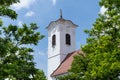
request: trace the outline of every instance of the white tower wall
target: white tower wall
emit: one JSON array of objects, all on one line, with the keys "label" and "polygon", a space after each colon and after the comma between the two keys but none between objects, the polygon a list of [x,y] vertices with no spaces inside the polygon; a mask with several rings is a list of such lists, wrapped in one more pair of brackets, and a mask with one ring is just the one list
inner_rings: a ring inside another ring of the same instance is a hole
[{"label": "white tower wall", "polygon": [[[60,43],[61,43],[60,47],[60,51],[61,55],[60,53],[61,57],[60,55],[61,59],[61,63],[63,61],[67,54],[71,53],[71,52],[75,51],[76,47],[75,40],[75,28],[74,28],[71,26],[63,25],[62,30],[60,32]],[[65,38],[66,34],[70,34],[71,40],[71,45],[67,45],[66,42],[66,36]]]},{"label": "white tower wall", "polygon": [[[59,65],[60,63],[60,39],[59,35],[60,37],[60,32],[57,31],[57,27],[56,27],[50,31],[48,35],[49,35],[48,40],[48,80],[53,80],[51,76],[50,78],[51,75]],[[56,44],[53,48],[52,45],[52,36],[55,35],[56,35]]]},{"label": "white tower wall", "polygon": [[[76,47],[75,49],[75,31],[76,25],[71,22],[72,21],[66,20],[61,18],[61,19],[58,20],[50,23],[51,24],[47,27],[48,31],[48,80],[55,80],[53,79],[52,79],[51,75],[57,68],[60,64],[65,58],[67,54],[72,52],[75,51]],[[66,42],[66,34],[69,34],[71,39],[71,45],[67,45]],[[56,35],[56,44],[53,48],[52,43],[52,36],[55,35]]]}]

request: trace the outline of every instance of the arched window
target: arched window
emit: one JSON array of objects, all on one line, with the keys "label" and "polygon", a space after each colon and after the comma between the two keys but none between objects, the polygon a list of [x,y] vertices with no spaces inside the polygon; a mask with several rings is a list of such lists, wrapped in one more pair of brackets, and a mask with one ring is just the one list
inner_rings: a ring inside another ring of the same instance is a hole
[{"label": "arched window", "polygon": [[69,34],[66,34],[66,43],[67,45],[71,45],[71,39]]},{"label": "arched window", "polygon": [[52,38],[52,46],[54,47],[56,44],[56,35],[53,35]]}]

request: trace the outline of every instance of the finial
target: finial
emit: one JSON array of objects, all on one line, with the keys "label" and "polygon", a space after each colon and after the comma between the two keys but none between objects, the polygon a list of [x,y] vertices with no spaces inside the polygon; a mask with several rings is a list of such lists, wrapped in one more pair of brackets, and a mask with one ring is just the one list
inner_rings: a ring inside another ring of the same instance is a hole
[{"label": "finial", "polygon": [[62,9],[60,9],[60,18],[62,18]]}]

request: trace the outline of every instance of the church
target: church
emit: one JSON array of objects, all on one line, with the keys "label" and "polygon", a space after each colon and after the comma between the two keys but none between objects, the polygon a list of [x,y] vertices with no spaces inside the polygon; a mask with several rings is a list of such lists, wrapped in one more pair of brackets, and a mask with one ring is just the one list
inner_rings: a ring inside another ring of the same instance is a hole
[{"label": "church", "polygon": [[58,20],[50,22],[51,23],[47,26],[48,34],[48,80],[56,80],[56,76],[57,77],[64,75],[68,73],[68,69],[70,69],[73,59],[73,56],[77,55],[79,52],[79,50],[76,50],[76,39],[75,41],[76,37],[75,39],[76,33],[76,29],[77,25],[72,22],[71,20],[67,20],[63,18],[62,13],[62,11],[60,11],[60,18]]}]

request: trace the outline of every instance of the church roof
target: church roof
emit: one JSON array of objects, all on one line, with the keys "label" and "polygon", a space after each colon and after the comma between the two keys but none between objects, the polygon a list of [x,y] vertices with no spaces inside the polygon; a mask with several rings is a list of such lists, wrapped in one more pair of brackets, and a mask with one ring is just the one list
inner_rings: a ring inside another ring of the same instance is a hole
[{"label": "church roof", "polygon": [[50,23],[46,28],[46,29],[50,29],[48,28],[50,27],[57,24],[66,24],[64,23],[68,22],[77,27],[79,25],[74,24],[71,20],[67,20],[61,17],[60,19],[59,17],[59,19],[55,21],[51,21]]},{"label": "church roof", "polygon": [[75,26],[73,27],[75,27],[79,26],[75,24],[70,20],[67,20],[63,18],[62,13],[62,9],[60,9],[60,18],[59,19],[55,21],[51,21],[50,24],[45,28],[48,29],[52,26],[58,24],[62,24],[60,23],[65,24],[67,22],[71,23],[71,24]]},{"label": "church roof", "polygon": [[52,77],[55,76],[61,75],[67,73],[70,68],[73,61],[73,56],[83,53],[82,52],[81,50],[77,50],[79,51],[75,51],[71,53],[69,53],[63,61],[58,67],[51,75]]}]

